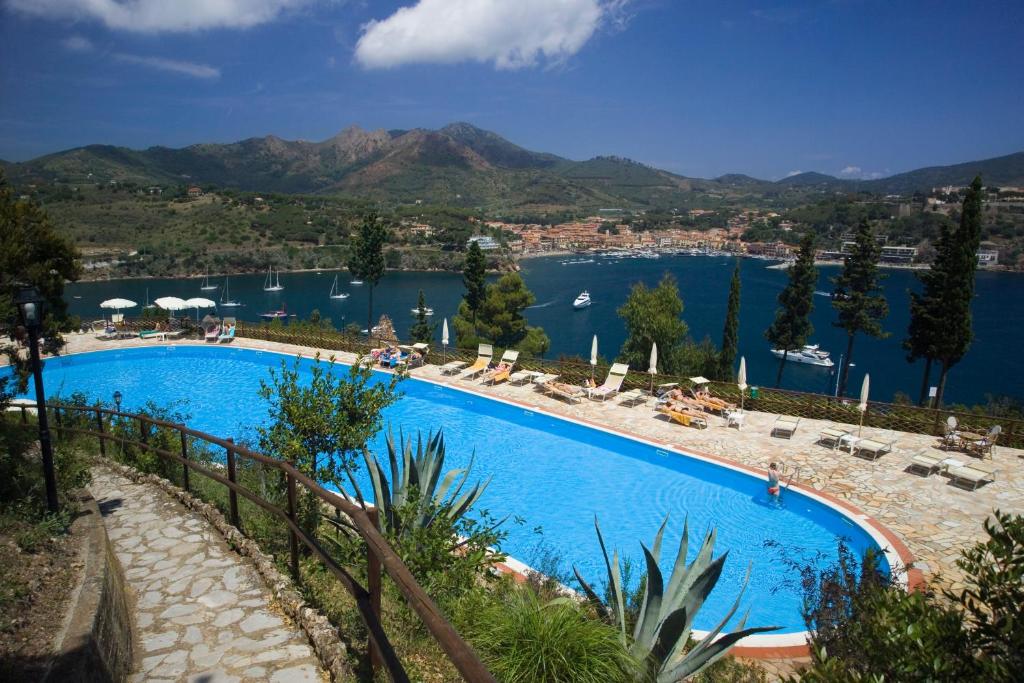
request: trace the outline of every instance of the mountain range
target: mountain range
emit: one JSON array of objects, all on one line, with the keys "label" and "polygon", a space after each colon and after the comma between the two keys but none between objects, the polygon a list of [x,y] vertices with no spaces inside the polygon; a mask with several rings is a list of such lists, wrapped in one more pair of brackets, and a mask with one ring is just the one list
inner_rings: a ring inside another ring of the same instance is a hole
[{"label": "mountain range", "polygon": [[849,180],[811,171],[771,182],[736,173],[712,179],[689,178],[622,158],[608,156],[579,161],[525,149],[492,132],[464,123],[454,123],[438,130],[365,130],[353,125],[322,142],[288,141],[272,135],[225,144],[198,144],[178,149],[155,147],[141,150],[105,145],[91,145],[50,154],[23,163],[0,162],[11,182],[87,182],[131,181],[141,185],[194,184],[261,192],[345,194],[388,200],[456,203],[506,209],[545,206],[621,206],[670,208],[702,195],[717,199],[752,195],[773,197],[816,192],[867,191],[882,194],[906,194],[943,185],[965,185],[979,172],[987,185],[1024,185],[1024,152],[949,166],[924,168],[876,180]]}]

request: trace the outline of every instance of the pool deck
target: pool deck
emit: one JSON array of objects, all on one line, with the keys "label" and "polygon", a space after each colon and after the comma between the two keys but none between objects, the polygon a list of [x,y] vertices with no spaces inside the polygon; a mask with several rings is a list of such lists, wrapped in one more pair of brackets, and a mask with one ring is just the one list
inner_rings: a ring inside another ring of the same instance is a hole
[{"label": "pool deck", "polygon": [[[921,452],[972,461],[972,456],[938,450],[936,437],[864,427],[863,436],[896,443],[893,451],[872,461],[816,443],[821,429],[838,425],[822,420],[803,419],[790,440],[770,436],[776,414],[749,412],[741,429],[727,427],[724,419],[708,414],[708,429],[697,429],[668,422],[647,404],[632,408],[620,405],[614,398],[602,403],[588,400],[573,405],[541,394],[531,386],[484,386],[479,382],[441,375],[436,364],[412,370],[411,376],[553,414],[762,474],[770,461],[783,462],[790,468],[800,467],[793,486],[807,489],[846,508],[855,507],[868,518],[863,520],[890,533],[885,534],[903,557],[914,556],[914,565],[908,581],[913,585],[922,579],[937,586],[958,589],[963,577],[955,563],[962,549],[986,537],[982,524],[994,509],[1024,515],[1024,450],[996,446],[992,460],[998,469],[994,483],[985,484],[972,491],[954,485],[940,473],[926,477],[907,471],[912,455]],[[68,335],[68,354],[121,347],[166,346],[167,342],[132,340],[113,342],[96,340],[92,335]],[[312,356],[317,349],[237,337],[233,346]],[[355,355],[337,351],[337,360],[352,363]],[[201,345],[200,341],[169,342]],[[331,352],[319,351],[324,358]]]}]

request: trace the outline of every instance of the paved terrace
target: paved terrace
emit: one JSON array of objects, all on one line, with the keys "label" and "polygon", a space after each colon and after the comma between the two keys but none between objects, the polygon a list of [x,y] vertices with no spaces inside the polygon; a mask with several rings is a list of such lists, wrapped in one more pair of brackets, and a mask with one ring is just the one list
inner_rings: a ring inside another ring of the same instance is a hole
[{"label": "paved terrace", "polygon": [[[743,429],[727,428],[723,419],[708,415],[708,429],[700,430],[669,423],[647,406],[623,407],[614,399],[601,403],[587,400],[573,405],[540,394],[531,386],[483,386],[479,382],[441,376],[436,365],[413,369],[412,376],[505,400],[689,451],[763,471],[772,460],[800,467],[799,484],[851,504],[888,528],[909,548],[925,578],[944,586],[958,587],[962,575],[955,564],[961,549],[985,537],[982,522],[995,509],[1024,515],[1024,450],[996,446],[993,459],[998,469],[996,481],[971,492],[950,484],[947,478],[937,473],[927,478],[905,471],[914,452],[943,453],[936,448],[938,440],[931,436],[864,427],[863,436],[896,442],[894,451],[872,461],[816,444],[819,432],[833,423],[803,418],[795,435],[789,440],[769,436],[776,414],[749,412]],[[68,335],[70,353],[113,348],[168,344],[134,339],[114,342],[97,340],[91,335]],[[317,349],[238,337],[233,345],[291,354],[313,355]],[[337,351],[338,361],[353,362],[355,355]],[[323,358],[332,353],[321,350]]]}]

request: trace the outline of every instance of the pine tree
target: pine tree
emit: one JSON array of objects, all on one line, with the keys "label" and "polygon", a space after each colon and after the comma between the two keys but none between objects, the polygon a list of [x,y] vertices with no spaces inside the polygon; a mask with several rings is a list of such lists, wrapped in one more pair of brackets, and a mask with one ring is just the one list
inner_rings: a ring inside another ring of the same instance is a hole
[{"label": "pine tree", "polygon": [[362,224],[357,234],[353,239],[349,258],[348,267],[354,278],[363,281],[368,287],[368,312],[367,333],[368,337],[372,335],[373,303],[373,296],[374,288],[386,271],[383,248],[387,238],[387,230],[376,214],[371,213],[365,216]]},{"label": "pine tree", "polygon": [[738,351],[739,331],[740,295],[741,288],[739,260],[737,262],[732,277],[723,332],[721,349],[719,353],[718,363],[717,378],[723,381],[732,381],[735,361]]},{"label": "pine tree", "polygon": [[940,305],[934,313],[941,318],[940,333],[937,337],[935,358],[941,363],[936,400],[936,406],[941,405],[949,370],[960,361],[969,349],[973,338],[973,330],[971,309],[975,288],[975,275],[977,267],[977,253],[981,243],[982,203],[983,190],[980,176],[976,176],[966,192],[962,207],[960,225],[948,244],[948,258],[941,272],[946,274]]},{"label": "pine tree", "polygon": [[681,317],[684,307],[675,278],[667,273],[656,288],[650,290],[642,282],[634,285],[626,302],[617,311],[624,322],[627,332],[627,337],[621,348],[618,360],[626,363],[634,370],[647,371],[652,344],[657,342],[659,358],[659,369],[666,374],[680,374],[687,365],[687,355],[688,327]]},{"label": "pine tree", "polygon": [[516,349],[528,355],[541,356],[550,348],[550,341],[542,328],[529,326],[523,311],[535,302],[535,298],[518,273],[508,273],[494,283],[486,285],[484,297],[480,305],[474,323],[473,314],[466,300],[461,301],[458,315],[453,318],[457,344],[461,348],[471,348],[479,343],[491,343],[505,349]]},{"label": "pine tree", "polygon": [[888,315],[888,303],[881,291],[880,282],[885,277],[879,273],[877,265],[881,254],[881,248],[867,219],[861,221],[857,229],[853,251],[845,257],[842,273],[831,280],[835,286],[832,303],[838,315],[833,325],[847,331],[848,341],[837,389],[838,396],[845,396],[856,334],[861,332],[880,339],[889,336],[881,327],[880,321]]},{"label": "pine tree", "polygon": [[424,292],[420,288],[418,296],[417,319],[410,332],[411,340],[415,343],[431,343],[436,332],[437,324],[428,322],[426,308],[427,310]]},{"label": "pine tree", "polygon": [[474,240],[470,243],[464,265],[463,281],[466,288],[464,299],[468,307],[471,320],[475,323],[477,314],[484,301],[486,293],[486,259],[478,243]]},{"label": "pine tree", "polygon": [[802,239],[796,261],[789,270],[789,282],[778,297],[780,307],[772,324],[764,334],[775,349],[784,350],[780,360],[775,387],[780,385],[784,368],[789,352],[799,349],[806,344],[814,329],[809,317],[813,309],[813,298],[817,280],[817,271],[814,264],[815,250],[814,234],[809,232]]}]

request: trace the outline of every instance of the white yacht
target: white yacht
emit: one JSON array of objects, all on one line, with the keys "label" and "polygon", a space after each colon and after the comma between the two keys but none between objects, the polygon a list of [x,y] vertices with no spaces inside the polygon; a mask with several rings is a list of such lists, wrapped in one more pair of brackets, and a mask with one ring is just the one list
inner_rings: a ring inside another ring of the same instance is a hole
[{"label": "white yacht", "polygon": [[[425,307],[422,311],[424,315],[428,316],[432,316],[434,313],[433,309],[429,307]],[[414,308],[410,311],[415,315],[419,315],[421,311],[419,308]]]},{"label": "white yacht", "polygon": [[332,299],[339,300],[348,298],[350,294],[346,293],[340,292],[338,288],[338,276],[336,275],[333,282],[329,296]]},{"label": "white yacht", "polygon": [[782,349],[772,349],[771,352],[776,358],[782,358],[785,354],[786,360],[801,363],[825,367],[831,367],[835,364],[830,357],[830,352],[820,350],[819,345],[806,345],[798,350],[792,350],[786,355]]},{"label": "white yacht", "polygon": [[576,309],[581,309],[590,306],[592,302],[590,295],[588,291],[584,290],[573,302],[573,307]]},{"label": "white yacht", "polygon": [[269,292],[280,291],[285,288],[280,284],[279,275],[279,269],[277,273],[276,283],[274,280],[274,272],[272,267],[269,267],[268,273],[263,289]]}]

